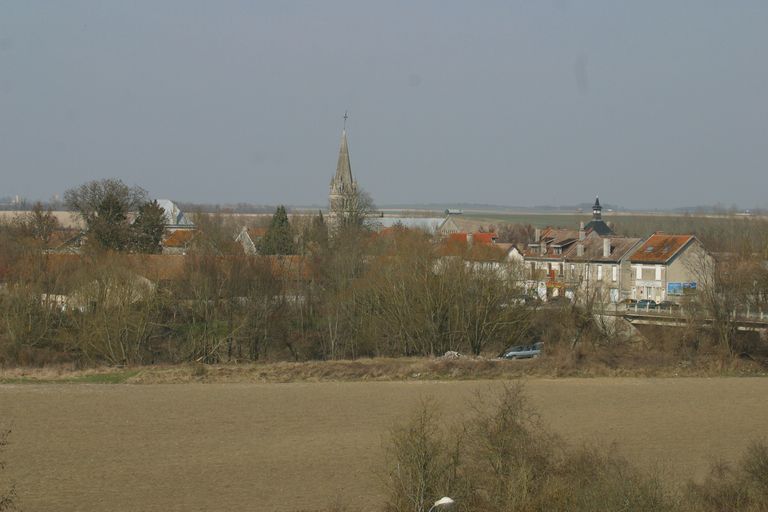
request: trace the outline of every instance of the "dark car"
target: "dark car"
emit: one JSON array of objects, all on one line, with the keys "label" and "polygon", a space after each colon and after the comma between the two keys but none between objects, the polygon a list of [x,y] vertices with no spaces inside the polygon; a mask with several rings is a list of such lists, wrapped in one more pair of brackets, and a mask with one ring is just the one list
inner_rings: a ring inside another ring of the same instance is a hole
[{"label": "dark car", "polygon": [[523,345],[513,346],[509,348],[500,356],[505,359],[520,359],[535,358],[540,356],[543,346],[543,342],[538,342],[531,345]]},{"label": "dark car", "polygon": [[637,310],[648,310],[657,308],[657,304],[654,300],[648,299],[644,299],[637,301],[635,306]]},{"label": "dark car", "polygon": [[674,302],[670,301],[663,301],[659,303],[658,303],[656,307],[660,310],[669,311],[679,311],[681,307],[680,305]]}]

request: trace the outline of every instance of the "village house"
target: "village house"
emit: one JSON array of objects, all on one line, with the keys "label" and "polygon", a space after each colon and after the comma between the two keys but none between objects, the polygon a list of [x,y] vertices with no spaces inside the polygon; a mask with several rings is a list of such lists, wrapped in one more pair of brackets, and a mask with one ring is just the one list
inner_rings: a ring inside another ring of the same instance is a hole
[{"label": "village house", "polygon": [[638,300],[649,299],[658,302],[667,300],[678,301],[685,295],[695,291],[703,281],[707,281],[714,268],[714,260],[705,250],[697,238],[692,235],[678,235],[658,232],[651,235],[629,258],[632,268],[632,277],[630,291],[630,298]]},{"label": "village house", "polygon": [[631,273],[628,257],[642,239],[613,236],[602,236],[595,231],[588,231],[584,225],[581,230],[547,229],[540,234],[537,229],[536,239],[522,254],[527,276],[527,287],[544,300],[552,297],[565,296],[572,299],[580,295],[584,297],[591,294],[596,298],[604,302],[616,303],[629,295],[629,285]]},{"label": "village house", "polygon": [[640,243],[641,239],[616,236],[611,228],[602,218],[602,208],[597,197],[592,209],[593,217],[588,224],[581,223],[579,230],[548,228],[544,230],[535,229],[534,240],[524,250],[512,249],[512,256],[522,259],[526,272],[526,288],[542,299],[565,296],[571,299],[595,299],[607,303],[617,303],[630,295],[631,269],[628,258]]}]

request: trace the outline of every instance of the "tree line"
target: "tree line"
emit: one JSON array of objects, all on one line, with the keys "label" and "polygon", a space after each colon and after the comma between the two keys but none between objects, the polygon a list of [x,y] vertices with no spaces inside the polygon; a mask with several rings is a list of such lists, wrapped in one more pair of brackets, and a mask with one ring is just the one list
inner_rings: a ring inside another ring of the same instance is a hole
[{"label": "tree line", "polygon": [[[82,218],[89,239],[81,255],[48,254],[43,248],[58,226],[53,214],[39,206],[0,226],[0,365],[28,365],[68,362],[85,365],[249,361],[271,359],[332,359],[384,356],[427,356],[453,351],[469,354],[495,355],[510,345],[544,340],[550,348],[561,345],[576,350],[614,345],[622,339],[612,326],[595,321],[596,302],[588,298],[543,311],[524,297],[522,270],[492,249],[481,255],[476,247],[449,247],[426,233],[398,228],[382,237],[365,224],[373,204],[365,195],[348,202],[357,208],[350,216],[331,211],[333,222],[320,215],[289,218],[284,206],[277,209],[255,256],[246,255],[234,238],[240,227],[234,218],[220,213],[193,215],[197,233],[186,256],[155,256],[164,230],[163,210],[140,189],[128,187],[116,180],[103,180],[72,189],[64,196]],[[768,297],[768,274],[762,253],[766,225],[748,221],[728,232],[730,263],[716,273],[707,292],[698,295],[685,329],[675,335],[675,349],[688,353],[714,347],[731,356],[745,348],[730,313],[735,304],[762,307]],[[523,237],[529,227],[506,227],[509,237]],[[710,224],[702,223],[703,238],[716,238]],[[704,328],[704,317],[718,319],[713,328]]]},{"label": "tree line", "polygon": [[81,255],[48,254],[40,250],[42,243],[26,226],[34,221],[31,217],[0,225],[0,273],[4,284],[0,297],[0,363],[30,365],[69,361],[84,365],[246,361],[269,359],[329,359],[374,356],[407,356],[440,355],[449,350],[476,354],[501,351],[511,340],[526,338],[531,322],[531,311],[519,303],[520,290],[513,280],[499,279],[502,255],[489,266],[468,266],[460,253],[446,258],[437,242],[426,233],[399,229],[387,236],[378,236],[365,225],[365,216],[346,217],[329,227],[321,214],[292,225],[283,207],[278,209],[256,256],[246,255],[234,238],[237,228],[232,217],[220,214],[196,214],[197,233],[186,256],[151,255],[131,250],[141,212],[133,224],[126,222],[126,210],[151,207],[139,190],[107,187],[82,187],[66,197],[78,204],[89,234],[89,244]]}]

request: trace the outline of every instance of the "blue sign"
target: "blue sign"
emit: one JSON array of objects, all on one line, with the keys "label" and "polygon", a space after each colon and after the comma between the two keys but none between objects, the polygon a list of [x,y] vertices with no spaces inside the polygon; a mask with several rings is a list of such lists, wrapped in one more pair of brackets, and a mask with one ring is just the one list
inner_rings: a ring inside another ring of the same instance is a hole
[{"label": "blue sign", "polygon": [[667,295],[682,295],[688,292],[695,291],[697,288],[697,282],[671,282],[667,284]]},{"label": "blue sign", "polygon": [[670,295],[682,295],[683,293],[683,283],[677,282],[671,282],[667,284],[667,294]]}]

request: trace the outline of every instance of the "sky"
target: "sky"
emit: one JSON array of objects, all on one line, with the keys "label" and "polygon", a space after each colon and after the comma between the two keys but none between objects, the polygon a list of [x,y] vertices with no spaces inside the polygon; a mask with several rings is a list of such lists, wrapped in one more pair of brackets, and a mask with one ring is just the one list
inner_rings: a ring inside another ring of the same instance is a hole
[{"label": "sky", "polygon": [[353,174],[378,204],[475,203],[522,206],[586,204],[599,194],[602,202],[639,210],[713,204],[768,208],[768,4],[765,0],[724,2],[703,0],[638,2],[546,0],[468,2],[451,0],[202,1],[198,0],[0,0],[0,195],[44,200],[89,180],[112,177],[146,188],[152,196],[192,202],[310,205],[326,203],[330,179],[334,173],[345,110]]}]

